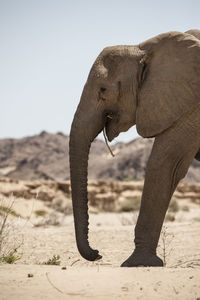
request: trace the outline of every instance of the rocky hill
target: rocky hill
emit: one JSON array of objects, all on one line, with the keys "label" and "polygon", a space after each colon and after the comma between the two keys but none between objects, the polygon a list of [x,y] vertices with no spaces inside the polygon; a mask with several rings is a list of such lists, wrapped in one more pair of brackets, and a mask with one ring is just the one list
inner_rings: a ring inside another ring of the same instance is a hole
[{"label": "rocky hill", "polygon": [[[0,139],[0,176],[26,180],[39,179],[64,180],[69,179],[69,145],[69,137],[61,133],[51,134],[44,131],[38,135],[17,139]],[[153,139],[146,139],[138,138],[128,143],[117,143],[113,148],[115,155],[114,159],[110,154],[103,141],[96,139],[91,148],[89,163],[89,179],[96,179],[131,180],[143,180],[147,161],[153,144]],[[186,181],[197,182],[200,180],[200,163],[194,160],[185,179]]]}]

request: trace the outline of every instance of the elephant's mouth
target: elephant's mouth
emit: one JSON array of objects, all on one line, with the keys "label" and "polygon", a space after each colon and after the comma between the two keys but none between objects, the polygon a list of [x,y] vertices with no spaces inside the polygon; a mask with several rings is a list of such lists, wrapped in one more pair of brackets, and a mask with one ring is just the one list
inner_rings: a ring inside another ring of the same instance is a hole
[{"label": "elephant's mouth", "polygon": [[106,116],[105,129],[106,135],[108,139],[109,143],[110,142],[119,135],[119,133],[116,128],[116,124],[115,117],[113,114],[109,113]]}]

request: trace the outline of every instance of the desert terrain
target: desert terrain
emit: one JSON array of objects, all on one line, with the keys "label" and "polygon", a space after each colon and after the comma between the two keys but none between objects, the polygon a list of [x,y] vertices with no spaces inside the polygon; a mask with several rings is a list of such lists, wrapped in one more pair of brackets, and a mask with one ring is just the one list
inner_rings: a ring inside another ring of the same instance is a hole
[{"label": "desert terrain", "polygon": [[94,180],[89,182],[89,194],[90,230],[89,239],[92,247],[99,250],[103,257],[100,261],[89,262],[80,257],[75,242],[70,194],[71,194],[69,181],[38,180],[32,181],[25,181],[1,177],[0,182],[0,212],[1,228],[6,215],[6,223],[1,232],[0,295],[0,300],[17,299],[132,299],[200,299],[200,184],[194,183],[181,183],[176,190],[167,214],[159,242],[158,253],[165,261],[165,268],[120,268],[120,264],[130,255],[134,247],[134,228],[137,218],[143,185],[141,181],[132,181],[120,182],[104,180]]},{"label": "desert terrain", "polygon": [[[17,139],[10,138],[4,139],[0,139],[0,176],[12,178],[16,179],[29,180],[45,179],[58,181],[70,179],[69,162],[69,137],[60,132],[54,134],[43,131],[40,134]],[[112,145],[112,150],[115,155],[114,159],[110,154],[104,142],[97,138],[92,144],[90,152],[89,163],[89,179],[109,179],[122,181],[127,180],[144,180],[146,166],[152,147],[154,139],[137,138],[127,143],[120,142]],[[194,159],[184,180],[186,182],[199,182],[200,168],[200,162]]]}]

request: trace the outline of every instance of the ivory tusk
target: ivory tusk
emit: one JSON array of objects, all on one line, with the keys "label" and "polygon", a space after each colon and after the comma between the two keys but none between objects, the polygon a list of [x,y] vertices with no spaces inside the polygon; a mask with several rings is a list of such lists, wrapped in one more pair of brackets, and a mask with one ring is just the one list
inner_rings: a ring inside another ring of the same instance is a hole
[{"label": "ivory tusk", "polygon": [[105,127],[104,126],[103,133],[106,145],[110,152],[113,157],[115,156],[112,151],[112,150],[109,145],[107,139],[105,131]]}]

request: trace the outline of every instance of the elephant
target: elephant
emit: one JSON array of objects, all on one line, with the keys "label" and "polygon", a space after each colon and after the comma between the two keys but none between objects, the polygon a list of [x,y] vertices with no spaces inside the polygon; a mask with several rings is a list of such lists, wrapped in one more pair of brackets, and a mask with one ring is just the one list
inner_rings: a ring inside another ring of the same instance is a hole
[{"label": "elephant", "polygon": [[147,164],[140,209],[138,219],[135,228],[134,248],[132,254],[122,263],[121,267],[154,266],[163,266],[163,261],[158,256],[156,251],[162,227],[167,209],[172,196],[180,180],[184,178],[192,161],[195,157],[200,161],[200,30],[193,30],[185,33],[174,31],[160,34],[137,45],[126,45],[112,46],[104,48],[95,61],[90,71],[86,82],[71,126],[69,148],[71,185],[75,232],[77,247],[82,257],[90,261],[95,261],[102,258],[98,251],[91,248],[88,241],[88,208],[87,185],[88,164],[89,152],[91,144],[100,132],[105,129],[106,136],[110,142],[121,133],[136,125],[137,132],[144,138],[154,138],[154,144]]}]

